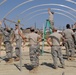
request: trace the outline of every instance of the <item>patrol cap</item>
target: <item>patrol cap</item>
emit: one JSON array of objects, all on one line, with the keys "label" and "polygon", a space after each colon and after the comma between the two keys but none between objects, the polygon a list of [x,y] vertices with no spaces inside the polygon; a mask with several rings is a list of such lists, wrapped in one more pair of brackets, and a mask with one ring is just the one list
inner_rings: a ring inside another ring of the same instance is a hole
[{"label": "patrol cap", "polygon": [[40,32],[36,29],[35,32],[36,33]]},{"label": "patrol cap", "polygon": [[56,31],[57,31],[57,28],[55,27],[51,30]]},{"label": "patrol cap", "polygon": [[15,26],[19,26],[18,22],[17,24],[16,22]]},{"label": "patrol cap", "polygon": [[33,27],[31,27],[30,30],[35,30],[35,28]]},{"label": "patrol cap", "polygon": [[6,26],[6,29],[11,30],[10,27]]}]

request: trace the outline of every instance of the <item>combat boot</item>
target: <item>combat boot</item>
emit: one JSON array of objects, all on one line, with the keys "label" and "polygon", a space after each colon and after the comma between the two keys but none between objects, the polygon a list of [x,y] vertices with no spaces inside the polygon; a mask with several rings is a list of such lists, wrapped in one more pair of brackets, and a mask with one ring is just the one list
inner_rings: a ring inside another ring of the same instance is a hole
[{"label": "combat boot", "polygon": [[7,62],[6,60],[6,63],[12,63],[13,61],[12,57],[11,60],[10,58]]},{"label": "combat boot", "polygon": [[63,65],[58,66],[61,68],[65,69],[65,65],[61,64]]},{"label": "combat boot", "polygon": [[58,69],[58,66],[53,66],[54,69]]},{"label": "combat boot", "polygon": [[20,59],[21,58],[17,57],[16,56],[15,61],[19,61]]},{"label": "combat boot", "polygon": [[74,57],[71,57],[71,61],[75,60]]},{"label": "combat boot", "polygon": [[71,57],[68,57],[67,59],[68,61],[71,60]]}]

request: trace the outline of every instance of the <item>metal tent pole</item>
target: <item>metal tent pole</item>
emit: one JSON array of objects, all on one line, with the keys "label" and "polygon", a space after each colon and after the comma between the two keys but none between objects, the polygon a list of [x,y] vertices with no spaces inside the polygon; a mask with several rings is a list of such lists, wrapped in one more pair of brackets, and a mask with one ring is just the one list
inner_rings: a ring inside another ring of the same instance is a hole
[{"label": "metal tent pole", "polygon": [[43,38],[42,45],[42,49],[41,56],[44,52],[44,23],[43,26]]},{"label": "metal tent pole", "polygon": [[[22,71],[22,54],[21,49],[21,45],[19,44],[20,46],[20,71]],[[21,40],[19,36],[19,43],[22,43],[21,42]],[[20,23],[19,25],[19,30],[20,28]]]}]

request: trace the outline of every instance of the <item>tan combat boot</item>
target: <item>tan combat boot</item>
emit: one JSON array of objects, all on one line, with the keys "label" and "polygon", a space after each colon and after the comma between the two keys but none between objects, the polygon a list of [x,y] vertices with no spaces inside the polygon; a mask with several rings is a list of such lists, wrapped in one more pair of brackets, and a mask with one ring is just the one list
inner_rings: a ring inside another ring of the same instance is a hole
[{"label": "tan combat boot", "polygon": [[74,57],[71,57],[71,61],[75,60]]},{"label": "tan combat boot", "polygon": [[12,63],[13,61],[12,57],[11,59],[10,59],[5,63]]},{"label": "tan combat boot", "polygon": [[15,61],[19,61],[21,59],[18,57],[16,57]]},{"label": "tan combat boot", "polygon": [[68,61],[71,60],[71,57],[68,57],[67,59]]}]

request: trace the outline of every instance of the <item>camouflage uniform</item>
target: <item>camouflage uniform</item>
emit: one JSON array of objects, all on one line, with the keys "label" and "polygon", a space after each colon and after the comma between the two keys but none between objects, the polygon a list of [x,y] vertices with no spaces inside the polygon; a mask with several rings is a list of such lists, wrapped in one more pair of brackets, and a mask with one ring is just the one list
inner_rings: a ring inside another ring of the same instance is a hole
[{"label": "camouflage uniform", "polygon": [[74,42],[72,35],[74,35],[73,31],[70,29],[66,29],[66,31],[65,29],[63,33],[66,40],[64,43],[66,49],[66,53],[67,57],[72,56],[74,56],[75,53]]},{"label": "camouflage uniform", "polygon": [[30,55],[30,60],[32,64],[33,67],[37,67],[39,64],[39,44],[37,43],[38,37],[41,37],[39,35],[33,32],[25,36],[29,39],[30,45],[30,49],[29,47],[30,51],[29,53]]},{"label": "camouflage uniform", "polygon": [[18,29],[17,28],[14,32],[16,41],[16,48],[15,49],[17,58],[18,57],[20,57],[20,52],[22,41],[22,39],[18,33]]},{"label": "camouflage uniform", "polygon": [[11,32],[3,29],[1,26],[0,29],[3,34],[4,38],[2,39],[4,39],[4,43],[5,45],[7,58],[10,59],[12,58],[12,46],[10,40]]},{"label": "camouflage uniform", "polygon": [[39,49],[38,45],[31,45],[30,48],[30,53],[29,53],[30,55],[30,59],[33,67],[35,67],[39,66]]},{"label": "camouflage uniform", "polygon": [[74,45],[74,43],[72,39],[68,39],[64,42],[65,48],[66,46],[66,51],[67,57],[72,56],[70,57],[74,56],[75,52]]},{"label": "camouflage uniform", "polygon": [[64,63],[63,56],[61,51],[61,47],[59,46],[52,46],[51,51],[54,63],[54,65],[57,69],[58,66],[57,61],[57,56],[59,58],[60,62],[62,65],[62,67],[64,67]]},{"label": "camouflage uniform", "polygon": [[62,37],[62,35],[57,32],[55,32],[50,35],[50,36],[52,43],[51,51],[54,64],[54,67],[57,68],[58,66],[57,62],[57,58],[59,58],[60,62],[63,68],[65,64],[64,63],[63,55],[62,54],[60,45],[60,41]]}]

